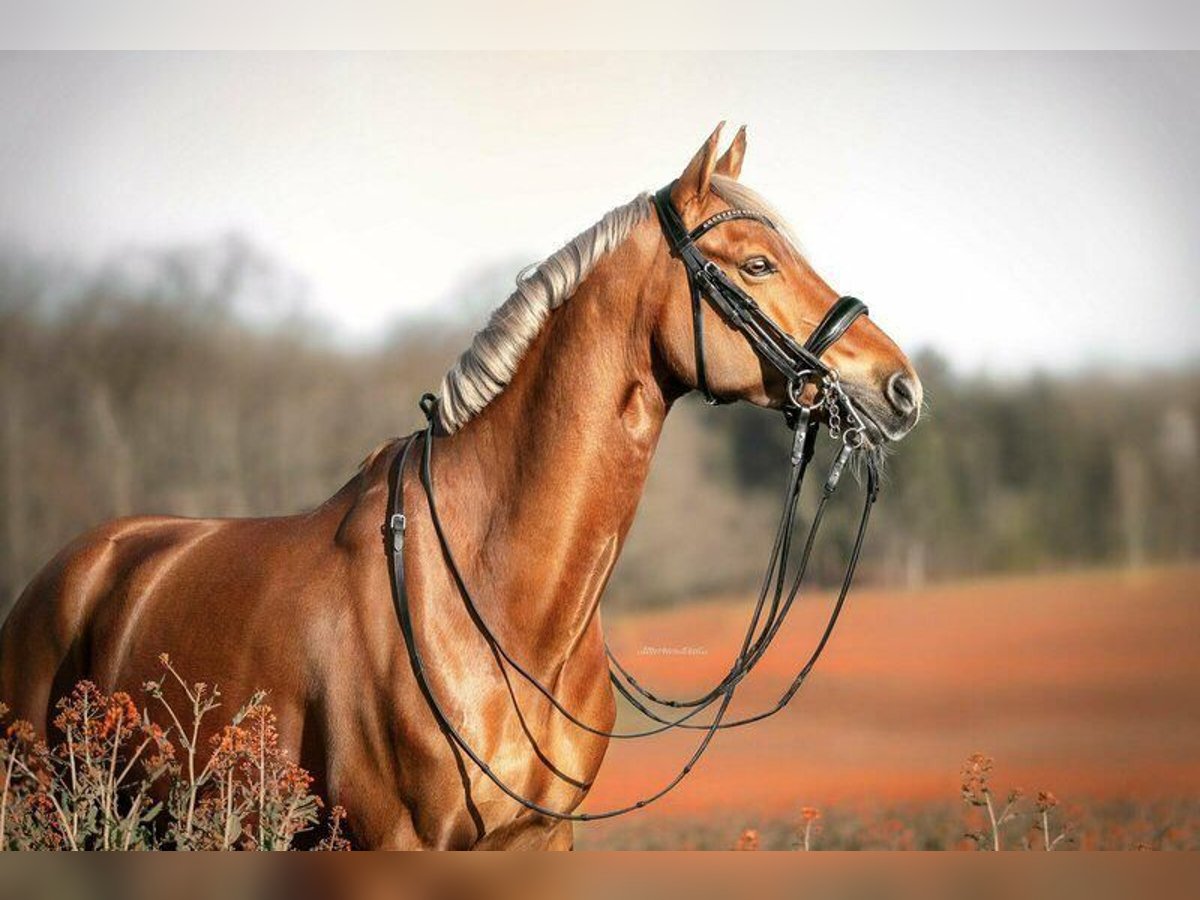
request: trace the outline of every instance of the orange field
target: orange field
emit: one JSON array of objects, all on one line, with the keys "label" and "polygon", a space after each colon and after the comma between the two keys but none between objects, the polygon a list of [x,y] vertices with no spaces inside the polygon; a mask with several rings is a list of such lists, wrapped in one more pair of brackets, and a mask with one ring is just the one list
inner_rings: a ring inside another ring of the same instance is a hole
[{"label": "orange field", "polygon": [[[697,823],[735,839],[742,827],[798,819],[801,806],[837,809],[907,808],[958,801],[962,760],[978,749],[996,758],[996,788],[1052,789],[1060,798],[1093,805],[1141,799],[1200,799],[1200,596],[1200,567],[1135,571],[1098,571],[949,584],[913,591],[856,590],[823,659],[791,705],[772,720],[720,735],[690,779],[672,795],[629,819],[577,827],[579,847],[623,846],[646,841],[628,836],[658,833],[657,846],[682,846],[687,829]],[[692,695],[717,681],[739,644],[751,601],[727,599],[659,612],[614,617],[605,624],[614,649],[645,685],[673,695]],[[683,764],[698,734],[614,742],[586,807],[594,811],[651,792]],[[821,593],[803,601],[766,659],[741,689],[731,713],[754,711],[773,702],[791,678],[823,624],[832,597]],[[639,718],[622,713],[621,725],[636,726]]]}]

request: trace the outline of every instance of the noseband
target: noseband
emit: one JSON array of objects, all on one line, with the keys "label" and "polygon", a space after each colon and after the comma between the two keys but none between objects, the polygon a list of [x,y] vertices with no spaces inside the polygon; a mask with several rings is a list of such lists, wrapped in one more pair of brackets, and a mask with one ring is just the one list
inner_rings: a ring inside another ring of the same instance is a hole
[{"label": "noseband", "polygon": [[[774,715],[788,704],[806,680],[829,641],[852,583],[880,480],[871,455],[865,456],[866,484],[862,514],[841,586],[820,638],[779,700],[763,711],[730,721],[724,719],[737,687],[763,657],[785,621],[799,593],[826,506],[836,490],[851,454],[863,441],[862,421],[841,386],[836,372],[820,358],[867,309],[859,299],[841,296],[803,344],[796,341],[697,247],[696,241],[713,228],[734,219],[752,219],[774,229],[775,225],[760,213],[742,209],[723,210],[688,232],[670,199],[671,184],[653,197],[663,235],[687,274],[691,297],[698,387],[710,404],[719,402],[708,386],[702,305],[705,299],[787,383],[783,412],[794,437],[780,520],[754,610],[737,656],[720,682],[701,696],[683,699],[660,697],[641,685],[605,645],[610,665],[610,681],[618,693],[655,724],[637,732],[615,732],[583,722],[504,648],[482,616],[457,563],[438,512],[432,474],[437,398],[427,393],[420,402],[428,421],[423,433],[420,477],[435,532],[448,568],[472,620],[493,651],[536,690],[567,720],[588,734],[614,739],[643,738],[677,728],[704,732],[684,767],[659,791],[623,807],[595,813],[576,813],[550,809],[512,789],[466,740],[433,691],[417,639],[406,585],[404,555],[403,473],[419,435],[411,435],[389,474],[389,517],[382,529],[391,567],[393,597],[414,676],[443,732],[502,792],[528,810],[557,820],[590,821],[615,817],[643,807],[673,790],[692,770],[719,730],[744,726]],[[796,511],[805,474],[813,455],[823,413],[832,437],[841,441],[796,564],[791,566]],[[802,394],[811,382],[820,386],[816,402],[804,405]],[[693,721],[710,708],[711,716],[707,722]],[[687,710],[673,718],[660,709]],[[589,787],[569,780],[577,788]]]}]

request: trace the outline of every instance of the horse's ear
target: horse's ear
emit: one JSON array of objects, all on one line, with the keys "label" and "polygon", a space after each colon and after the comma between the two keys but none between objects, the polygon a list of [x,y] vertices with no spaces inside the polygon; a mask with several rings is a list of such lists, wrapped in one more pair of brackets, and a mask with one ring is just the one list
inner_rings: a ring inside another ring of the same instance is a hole
[{"label": "horse's ear", "polygon": [[689,163],[672,190],[672,199],[677,208],[681,208],[688,202],[696,198],[706,196],[709,191],[711,179],[716,163],[719,138],[724,122],[720,122]]},{"label": "horse's ear", "polygon": [[740,176],[746,148],[746,128],[743,124],[736,134],[731,144],[717,162],[715,168],[715,173],[735,180]]}]

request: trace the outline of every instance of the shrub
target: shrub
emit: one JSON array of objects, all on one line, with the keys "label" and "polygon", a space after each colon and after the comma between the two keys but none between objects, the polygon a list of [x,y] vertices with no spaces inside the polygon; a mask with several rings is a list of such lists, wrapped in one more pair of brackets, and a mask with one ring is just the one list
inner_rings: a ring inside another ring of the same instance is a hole
[{"label": "shrub", "polygon": [[[30,723],[19,719],[8,724],[0,744],[0,771],[4,772],[0,807],[0,848],[25,850],[292,849],[298,835],[314,832],[325,804],[311,791],[312,777],[279,746],[276,717],[259,691],[207,743],[200,740],[204,720],[221,706],[219,688],[182,679],[165,653],[160,658],[164,676],[143,686],[163,722],[153,722],[151,706],[138,707],[128,693],[117,691],[108,696],[90,681],[82,681],[56,704],[53,725],[61,741],[52,746],[38,736]],[[349,849],[341,828],[346,812],[337,806],[330,812],[326,834],[316,845],[319,849]],[[180,688],[189,708],[180,711],[168,701],[165,683]],[[9,710],[0,703],[0,722],[7,720]]]}]

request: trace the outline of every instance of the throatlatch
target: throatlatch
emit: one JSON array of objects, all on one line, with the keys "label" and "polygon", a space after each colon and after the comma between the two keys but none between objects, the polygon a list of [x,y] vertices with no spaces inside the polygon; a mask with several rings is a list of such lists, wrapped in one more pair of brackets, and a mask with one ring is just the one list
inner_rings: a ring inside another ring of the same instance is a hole
[{"label": "throatlatch", "polygon": [[[613,732],[582,721],[505,649],[482,616],[459,567],[439,516],[432,474],[437,398],[427,393],[420,402],[429,424],[423,431],[409,437],[390,472],[388,517],[383,529],[392,577],[393,598],[414,675],[441,728],[453,742],[504,794],[531,811],[559,820],[590,821],[615,817],[646,806],[673,790],[692,770],[719,730],[748,725],[780,712],[795,696],[827,646],[851,587],[880,480],[871,455],[865,457],[866,480],[863,510],[840,590],[818,642],[778,701],[761,712],[730,721],[724,719],[737,687],[763,657],[785,621],[799,592],[828,502],[837,489],[850,456],[863,442],[862,422],[833,370],[820,358],[868,308],[859,299],[842,296],[801,345],[696,247],[696,241],[711,229],[736,219],[751,219],[775,229],[769,218],[751,210],[731,209],[715,214],[688,233],[670,200],[671,184],[653,197],[663,234],[687,273],[691,294],[698,389],[710,403],[719,402],[708,385],[704,346],[703,301],[707,301],[786,381],[788,402],[784,407],[785,419],[794,436],[779,523],[755,606],[738,654],[719,683],[701,696],[683,699],[660,697],[640,684],[607,647],[611,682],[618,693],[655,724],[635,732]],[[498,656],[544,697],[563,717],[587,733],[614,739],[643,738],[677,728],[704,732],[693,752],[679,772],[661,790],[625,806],[596,813],[576,813],[550,809],[514,791],[469,744],[445,712],[430,684],[417,638],[405,580],[403,474],[417,440],[423,441],[419,474],[436,536],[451,576],[473,622]],[[796,512],[804,477],[814,452],[822,414],[834,439],[842,441],[822,487],[822,494],[788,585]],[[802,403],[804,389],[815,382],[820,390],[811,406]],[[653,706],[684,712],[673,719]],[[692,720],[713,708],[709,721]]]}]

